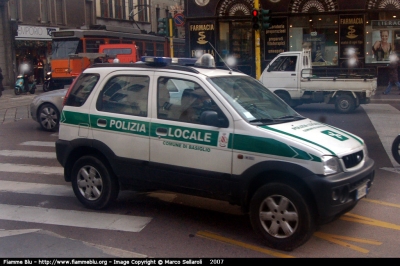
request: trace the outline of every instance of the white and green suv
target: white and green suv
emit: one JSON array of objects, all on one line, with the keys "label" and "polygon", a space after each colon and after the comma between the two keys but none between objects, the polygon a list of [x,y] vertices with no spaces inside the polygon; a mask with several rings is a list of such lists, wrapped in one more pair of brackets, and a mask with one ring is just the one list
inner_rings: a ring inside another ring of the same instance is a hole
[{"label": "white and green suv", "polygon": [[357,136],[334,127],[301,116],[255,79],[230,69],[215,69],[213,57],[207,54],[190,66],[179,65],[168,58],[143,57],[148,64],[99,64],[87,69],[74,81],[66,95],[60,121],[59,138],[56,143],[57,159],[64,168],[65,181],[71,182],[76,196],[85,207],[96,209],[104,208],[116,201],[119,191],[125,189],[140,191],[165,190],[223,200],[242,207],[243,212],[248,213],[256,233],[264,237],[266,245],[277,249],[292,250],[308,240],[318,224],[330,221],[353,208],[368,193],[374,178],[374,161],[368,157],[366,143]]}]

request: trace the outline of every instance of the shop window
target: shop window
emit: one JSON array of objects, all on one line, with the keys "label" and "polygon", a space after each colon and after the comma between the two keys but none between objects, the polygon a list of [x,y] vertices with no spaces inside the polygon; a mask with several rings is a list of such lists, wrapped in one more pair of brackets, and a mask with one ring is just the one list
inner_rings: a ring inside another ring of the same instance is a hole
[{"label": "shop window", "polygon": [[311,15],[309,16],[290,17],[289,24],[289,51],[300,51],[303,49],[311,49],[312,53],[312,66],[338,66],[338,42],[339,38],[338,15]]},{"label": "shop window", "polygon": [[378,14],[380,15],[375,14],[375,16],[371,15],[367,21],[365,29],[365,63],[378,64],[387,64],[390,59],[390,54],[395,52],[400,53],[400,26],[395,25],[399,23],[392,25],[392,21],[398,22],[395,13],[391,12],[382,12]]}]

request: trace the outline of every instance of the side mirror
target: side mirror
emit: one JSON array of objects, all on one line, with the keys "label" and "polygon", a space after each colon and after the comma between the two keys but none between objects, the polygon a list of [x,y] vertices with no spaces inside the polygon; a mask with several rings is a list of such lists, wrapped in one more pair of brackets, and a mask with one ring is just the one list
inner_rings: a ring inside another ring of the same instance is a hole
[{"label": "side mirror", "polygon": [[225,127],[226,122],[228,122],[224,119],[222,122],[218,117],[218,113],[215,111],[205,111],[201,113],[200,117],[200,121],[202,124],[217,127]]}]

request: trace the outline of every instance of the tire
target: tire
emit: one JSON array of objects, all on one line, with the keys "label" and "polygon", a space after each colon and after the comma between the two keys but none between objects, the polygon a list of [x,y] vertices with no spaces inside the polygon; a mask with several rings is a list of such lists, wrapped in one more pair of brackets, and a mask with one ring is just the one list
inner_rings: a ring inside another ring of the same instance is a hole
[{"label": "tire", "polygon": [[32,87],[29,92],[31,93],[29,94],[34,94],[36,90],[36,86],[35,85],[33,86]]},{"label": "tire", "polygon": [[394,140],[392,144],[391,150],[392,152],[392,154],[396,162],[400,164],[400,135],[398,135]]},{"label": "tire", "polygon": [[301,195],[305,195],[299,192],[288,185],[281,183],[271,183],[263,186],[257,190],[250,202],[250,218],[253,229],[258,234],[264,237],[267,246],[273,248],[287,251],[291,251],[305,243],[312,235],[316,229],[316,225],[314,217],[314,212],[309,202]]},{"label": "tire", "polygon": [[90,155],[88,156],[83,156],[74,163],[71,174],[71,180],[74,193],[78,199],[85,207],[97,210],[105,208],[114,202],[118,196],[119,190],[118,184],[115,178],[113,178],[112,174],[102,161],[96,157]]},{"label": "tire", "polygon": [[37,116],[39,123],[42,128],[43,129],[47,131],[56,131],[56,129],[58,129],[60,118],[60,114],[58,110],[53,104],[47,103],[42,105],[39,109]]},{"label": "tire", "polygon": [[337,97],[339,98],[336,99],[335,106],[336,110],[340,113],[349,113],[355,110],[355,99],[351,96],[347,94],[343,94]]},{"label": "tire", "polygon": [[44,92],[50,91],[49,90],[49,88],[47,82],[45,82],[42,87]]},{"label": "tire", "polygon": [[288,96],[288,94],[284,92],[279,91],[275,93],[275,94],[288,104],[290,106],[292,106],[292,100],[290,96],[289,94]]},{"label": "tire", "polygon": [[18,88],[14,88],[14,91],[15,95],[20,95],[21,94],[21,90]]}]

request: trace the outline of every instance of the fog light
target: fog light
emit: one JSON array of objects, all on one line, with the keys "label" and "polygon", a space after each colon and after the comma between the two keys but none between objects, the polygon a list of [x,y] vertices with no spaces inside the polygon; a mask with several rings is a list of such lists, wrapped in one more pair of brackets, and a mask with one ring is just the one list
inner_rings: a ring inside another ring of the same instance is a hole
[{"label": "fog light", "polygon": [[343,187],[340,194],[340,203],[344,203],[348,200],[349,196],[349,191],[347,186],[345,187]]},{"label": "fog light", "polygon": [[332,198],[334,201],[338,200],[340,192],[339,189],[335,189],[332,193]]}]

